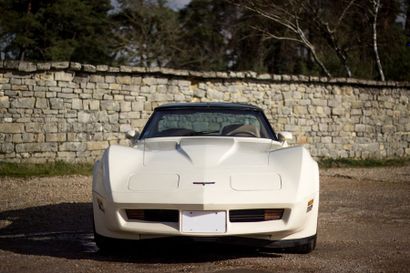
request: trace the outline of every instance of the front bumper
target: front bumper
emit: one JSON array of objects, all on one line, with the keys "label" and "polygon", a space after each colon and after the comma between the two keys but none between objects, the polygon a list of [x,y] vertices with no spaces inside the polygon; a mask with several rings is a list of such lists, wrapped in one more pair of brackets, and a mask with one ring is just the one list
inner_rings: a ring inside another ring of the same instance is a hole
[{"label": "front bumper", "polygon": [[[282,219],[278,220],[255,222],[230,222],[228,217],[226,221],[226,232],[183,232],[181,220],[178,222],[151,222],[135,220],[128,220],[125,209],[142,208],[148,209],[152,208],[161,209],[167,209],[171,208],[176,209],[181,213],[188,210],[217,211],[226,211],[227,217],[231,209],[244,208],[244,204],[237,205],[233,204],[228,205],[224,204],[213,204],[201,210],[198,204],[185,204],[181,205],[175,204],[156,204],[152,206],[145,204],[143,208],[140,204],[121,204],[110,202],[93,191],[93,206],[95,229],[98,234],[109,238],[139,240],[166,237],[171,237],[178,236],[198,238],[218,238],[218,240],[228,240],[233,237],[240,237],[245,240],[256,239],[261,242],[265,241],[273,243],[278,240],[298,240],[303,238],[307,238],[316,235],[319,199],[318,193],[309,196],[304,200],[299,202],[282,204],[265,204],[263,208],[284,208],[285,212]],[[314,206],[309,210],[307,210],[307,204],[309,199],[314,199]],[[249,204],[245,207],[251,209],[262,208],[260,205]],[[101,208],[101,201],[103,206],[103,211]]]}]

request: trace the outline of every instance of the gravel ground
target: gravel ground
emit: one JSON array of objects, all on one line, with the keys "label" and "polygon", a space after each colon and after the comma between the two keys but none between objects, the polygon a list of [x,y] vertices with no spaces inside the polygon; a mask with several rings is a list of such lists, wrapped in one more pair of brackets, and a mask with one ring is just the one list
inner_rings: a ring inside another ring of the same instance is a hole
[{"label": "gravel ground", "polygon": [[42,272],[199,272],[238,273],[251,272],[256,273],[279,272],[410,272],[410,166],[402,167],[354,169],[330,169],[321,171],[321,198],[317,249],[308,255],[276,253],[239,247],[224,247],[213,245],[196,243],[175,247],[159,244],[149,249],[137,247],[109,255],[98,252],[91,233],[91,178],[80,176],[23,179],[9,178],[0,178],[0,272]]}]

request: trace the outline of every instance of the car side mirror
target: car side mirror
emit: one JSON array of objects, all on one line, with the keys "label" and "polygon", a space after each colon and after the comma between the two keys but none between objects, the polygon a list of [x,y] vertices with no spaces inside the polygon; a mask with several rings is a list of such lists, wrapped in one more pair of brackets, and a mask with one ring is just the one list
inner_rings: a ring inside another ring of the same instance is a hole
[{"label": "car side mirror", "polygon": [[126,138],[131,140],[133,145],[134,144],[135,144],[137,140],[140,135],[139,131],[137,130],[130,130],[126,132]]},{"label": "car side mirror", "polygon": [[293,136],[291,132],[279,132],[278,134],[278,138],[279,142],[285,142],[289,140],[292,140],[293,138]]}]

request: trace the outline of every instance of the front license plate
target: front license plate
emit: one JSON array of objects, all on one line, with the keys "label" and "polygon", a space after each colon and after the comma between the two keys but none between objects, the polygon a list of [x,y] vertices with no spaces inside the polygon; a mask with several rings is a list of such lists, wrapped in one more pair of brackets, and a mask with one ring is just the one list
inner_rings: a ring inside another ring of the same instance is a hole
[{"label": "front license plate", "polygon": [[205,233],[222,233],[226,232],[226,211],[182,211],[182,232]]}]

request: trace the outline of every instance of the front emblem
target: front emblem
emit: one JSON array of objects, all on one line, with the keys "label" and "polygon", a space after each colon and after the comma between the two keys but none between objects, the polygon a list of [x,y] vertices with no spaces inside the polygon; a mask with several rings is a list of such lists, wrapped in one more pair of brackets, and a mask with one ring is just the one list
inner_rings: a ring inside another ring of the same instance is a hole
[{"label": "front emblem", "polygon": [[214,184],[217,182],[193,182],[194,185],[201,185],[205,186],[206,185]]}]

